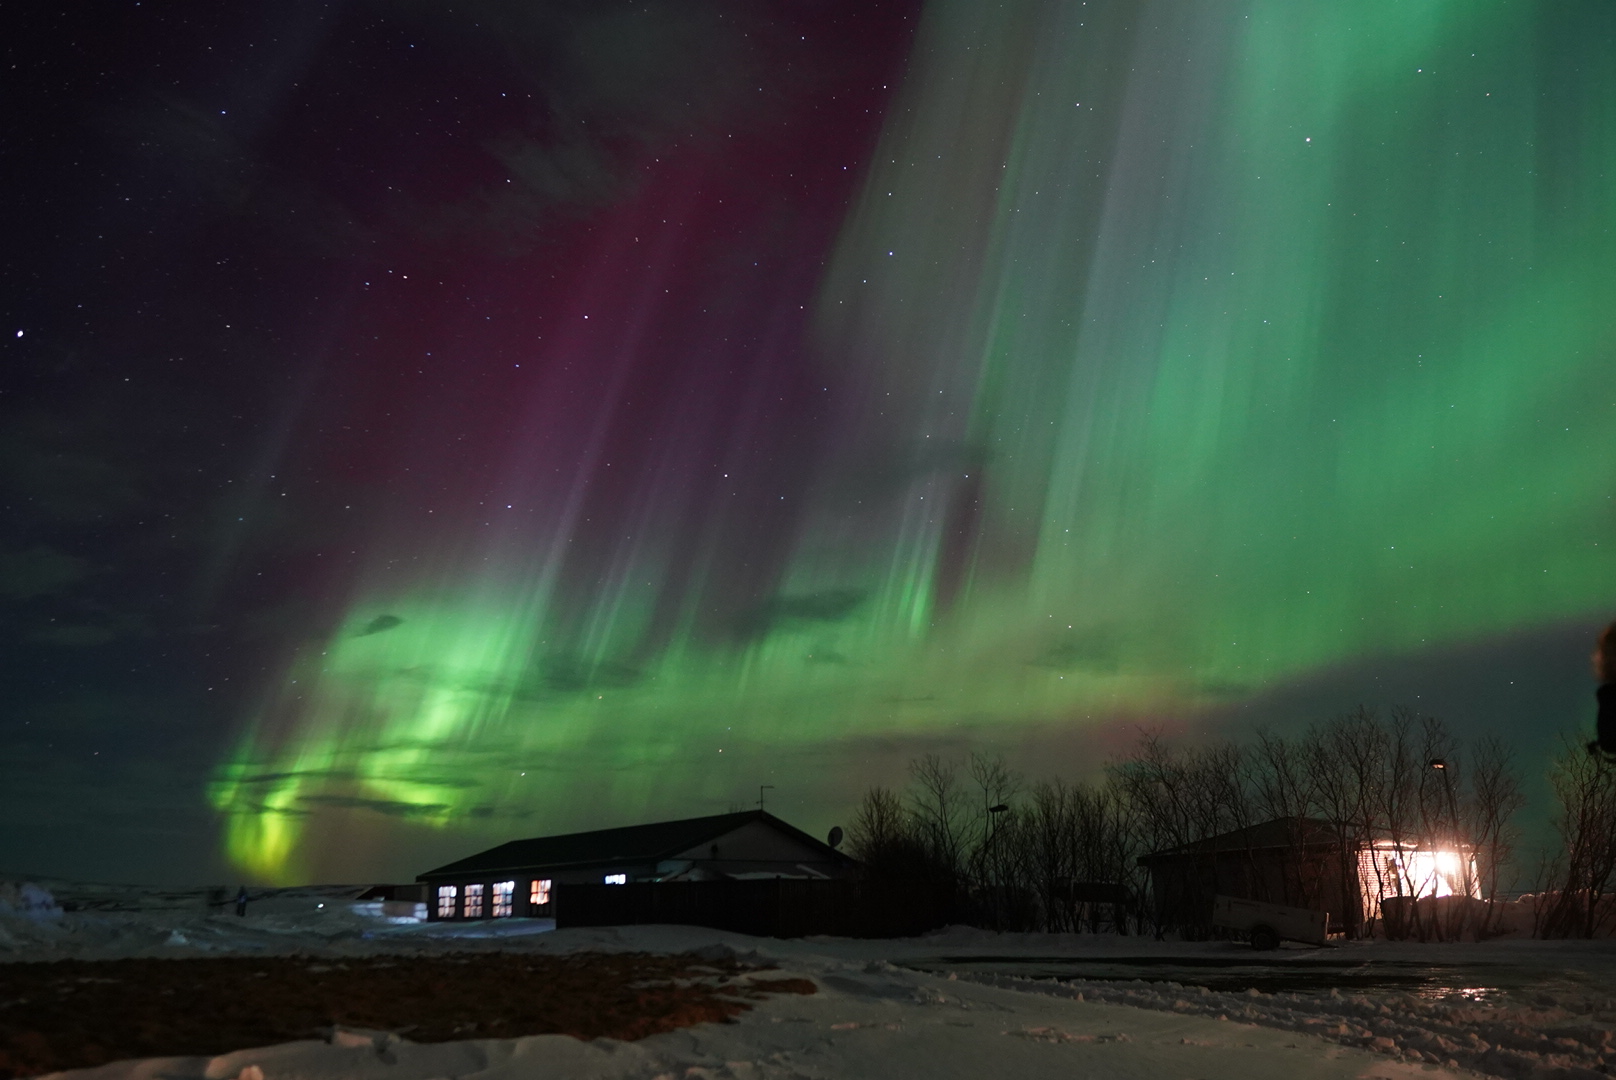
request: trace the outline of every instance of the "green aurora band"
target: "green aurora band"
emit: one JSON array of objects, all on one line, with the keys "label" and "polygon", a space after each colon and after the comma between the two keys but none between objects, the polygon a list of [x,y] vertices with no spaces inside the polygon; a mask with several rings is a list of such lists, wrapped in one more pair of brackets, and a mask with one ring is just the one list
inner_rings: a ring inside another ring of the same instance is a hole
[{"label": "green aurora band", "polygon": [[[1132,4],[933,0],[864,186],[821,283],[815,351],[847,393],[832,457],[819,465],[777,600],[743,641],[714,642],[697,633],[699,598],[654,656],[643,645],[674,556],[649,537],[623,547],[583,618],[553,616],[566,515],[543,544],[498,527],[469,531],[459,547],[421,551],[405,583],[379,551],[339,631],[294,657],[212,785],[235,863],[265,880],[299,880],[317,859],[314,823],[369,812],[484,839],[595,823],[579,800],[624,811],[710,807],[757,780],[716,766],[719,751],[833,763],[858,740],[987,727],[1012,740],[1021,725],[1192,713],[1357,659],[1455,644],[1600,611],[1616,601],[1612,526],[1616,468],[1616,60],[1571,17],[1534,4],[1464,0],[1261,0]],[[698,558],[689,575],[722,574]]]}]

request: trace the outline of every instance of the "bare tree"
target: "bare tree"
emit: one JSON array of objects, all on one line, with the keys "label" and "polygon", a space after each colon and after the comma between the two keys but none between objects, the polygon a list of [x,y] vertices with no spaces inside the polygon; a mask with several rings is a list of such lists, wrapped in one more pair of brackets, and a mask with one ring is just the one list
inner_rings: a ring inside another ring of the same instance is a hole
[{"label": "bare tree", "polygon": [[1477,859],[1480,884],[1486,904],[1480,924],[1475,928],[1478,938],[1491,934],[1497,925],[1497,905],[1505,868],[1512,865],[1517,832],[1513,824],[1514,815],[1526,804],[1512,754],[1498,738],[1489,736],[1478,741],[1473,756],[1464,828]]},{"label": "bare tree", "polygon": [[1077,879],[1076,860],[1079,845],[1072,805],[1072,790],[1062,780],[1041,782],[1033,788],[1027,813],[1030,827],[1028,841],[1024,847],[1025,864],[1022,869],[1030,876],[1045,917],[1046,929],[1058,932],[1078,929],[1070,900],[1071,884]]},{"label": "bare tree", "polygon": [[[882,787],[869,790],[851,825],[851,848],[860,858],[931,882],[958,914],[1001,928],[1126,931],[1171,920],[1208,905],[1217,885],[1199,873],[1154,879],[1138,862],[1143,853],[1188,850],[1226,867],[1229,858],[1252,860],[1241,879],[1264,898],[1339,912],[1351,932],[1365,933],[1376,913],[1403,920],[1394,932],[1450,936],[1465,928],[1480,873],[1487,897],[1495,897],[1515,837],[1510,821],[1524,801],[1509,755],[1496,740],[1479,743],[1471,772],[1462,770],[1461,744],[1441,721],[1398,708],[1385,717],[1363,708],[1313,726],[1295,740],[1262,730],[1249,745],[1227,740],[1186,747],[1172,745],[1158,733],[1143,732],[1133,753],[1109,765],[1100,784],[1045,781],[1030,788],[1001,758],[973,754],[964,764],[929,754],[910,762],[910,784],[902,796]],[[1596,776],[1566,765],[1561,783],[1569,852],[1555,872],[1579,884],[1566,890],[1593,905],[1574,908],[1583,928],[1616,877],[1616,783],[1603,795]],[[1436,849],[1459,854],[1453,900],[1428,904],[1427,855]],[[1244,831],[1274,821],[1285,826],[1290,849],[1276,870]],[[1576,921],[1563,911],[1545,925],[1565,927]],[[1612,836],[1605,851],[1591,842],[1598,835]],[[1332,842],[1319,845],[1321,828]]]},{"label": "bare tree", "polygon": [[971,806],[959,783],[957,765],[934,754],[928,754],[910,763],[911,784],[908,795],[909,810],[915,836],[936,872],[957,881],[963,877],[966,859],[974,838]]},{"label": "bare tree", "polygon": [[1593,937],[1609,927],[1613,913],[1610,895],[1616,872],[1616,773],[1568,739],[1551,766],[1551,782],[1558,805],[1554,823],[1562,842],[1562,852],[1549,866],[1549,886],[1557,894],[1540,914],[1537,931],[1541,937]]},{"label": "bare tree", "polygon": [[[1128,933],[1127,912],[1133,911],[1136,932],[1143,932],[1144,908],[1137,902],[1147,895],[1148,876],[1138,862],[1141,851],[1137,844],[1136,814],[1113,777],[1108,775],[1100,785],[1073,789],[1071,800],[1076,846],[1075,873],[1078,880],[1119,887],[1121,898],[1112,902],[1109,913],[1111,928],[1120,933]],[[1094,899],[1086,904],[1087,928],[1097,932],[1103,919],[1105,903]]]},{"label": "bare tree", "polygon": [[1280,902],[1314,909],[1322,904],[1333,909],[1335,897],[1327,896],[1322,874],[1318,872],[1319,856],[1313,845],[1319,834],[1317,822],[1320,812],[1319,776],[1310,765],[1310,756],[1316,753],[1315,744],[1306,737],[1293,741],[1264,728],[1256,733],[1253,745],[1247,751],[1253,814],[1260,821],[1283,822],[1287,855],[1283,865],[1282,897],[1273,898]]},{"label": "bare tree", "polygon": [[[1171,851],[1206,842],[1253,824],[1256,804],[1251,793],[1250,770],[1244,749],[1230,740],[1187,749],[1172,748],[1158,733],[1143,733],[1133,756],[1112,766],[1109,771],[1112,788],[1126,807],[1135,850],[1143,853]],[[1186,891],[1180,896],[1154,895],[1154,878],[1149,909],[1159,935],[1165,928],[1160,921],[1168,911],[1204,908],[1209,911],[1212,897],[1200,882],[1178,881],[1172,888]]]},{"label": "bare tree", "polygon": [[889,862],[897,852],[912,843],[909,820],[901,798],[894,792],[879,785],[867,790],[849,826],[849,852],[868,866],[877,867]]},{"label": "bare tree", "polygon": [[1319,778],[1307,767],[1308,746],[1304,743],[1293,743],[1267,729],[1259,729],[1249,756],[1251,764],[1251,795],[1253,811],[1264,820],[1306,818],[1316,813]]},{"label": "bare tree", "polygon": [[1170,746],[1157,732],[1142,733],[1134,756],[1113,766],[1112,773],[1126,798],[1136,807],[1148,850],[1166,850],[1207,839],[1250,823],[1251,803],[1246,792],[1244,758],[1240,747],[1230,741],[1184,751]]},{"label": "bare tree", "polygon": [[[1366,928],[1362,921],[1348,917],[1354,909],[1361,909],[1362,899],[1357,893],[1359,852],[1371,847],[1383,776],[1381,768],[1386,736],[1374,715],[1362,708],[1313,727],[1306,735],[1300,749],[1318,816],[1327,824],[1337,856],[1336,877],[1342,882],[1341,894],[1323,899],[1330,911],[1340,910],[1349,932],[1362,933]],[[1376,859],[1374,868],[1379,896],[1389,892],[1385,876],[1393,870]],[[1354,883],[1353,895],[1347,895],[1347,882]]]},{"label": "bare tree", "polygon": [[1137,912],[1132,900],[1140,894],[1140,872],[1136,861],[1138,854],[1127,803],[1110,779],[1097,785],[1052,780],[1037,785],[1020,820],[1025,823],[1020,870],[1032,883],[1046,930],[1095,932],[1105,927],[1119,933],[1128,933],[1130,913]]}]

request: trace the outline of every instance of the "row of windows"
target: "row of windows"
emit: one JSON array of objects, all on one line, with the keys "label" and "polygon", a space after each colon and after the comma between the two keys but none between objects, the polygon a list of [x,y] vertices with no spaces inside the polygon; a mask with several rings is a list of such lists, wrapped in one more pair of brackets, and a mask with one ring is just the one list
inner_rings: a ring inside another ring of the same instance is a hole
[{"label": "row of windows", "polygon": [[[464,887],[463,905],[459,887],[452,885],[439,886],[437,890],[437,917],[442,918],[453,918],[459,915],[467,919],[483,917],[484,901],[484,885],[470,884]],[[513,916],[516,881],[495,882],[492,886],[490,914],[496,918]],[[551,879],[532,880],[528,897],[530,905],[539,906],[549,903],[552,886]]]},{"label": "row of windows", "polygon": [[[459,886],[443,885],[437,888],[437,916],[441,919],[459,917],[470,918],[483,918],[484,900],[484,886],[480,884],[469,884],[464,887],[463,904]],[[512,880],[492,884],[490,914],[495,918],[512,916],[514,911],[514,897],[517,883]],[[537,907],[550,903],[553,883],[551,879],[536,879],[531,881],[528,898],[530,906]],[[627,883],[627,874],[604,875],[604,884],[615,885]]]}]

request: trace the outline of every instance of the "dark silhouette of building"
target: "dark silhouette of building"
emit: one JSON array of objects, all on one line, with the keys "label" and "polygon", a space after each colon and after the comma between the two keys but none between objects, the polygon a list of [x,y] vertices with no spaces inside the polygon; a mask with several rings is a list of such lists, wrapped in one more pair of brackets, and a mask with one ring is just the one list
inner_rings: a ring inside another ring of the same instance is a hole
[{"label": "dark silhouette of building", "polygon": [[[431,919],[473,919],[528,916],[566,918],[557,911],[557,893],[568,886],[626,886],[638,884],[792,880],[823,883],[854,877],[858,865],[853,859],[763,810],[736,813],[513,841],[418,875]],[[625,917],[624,922],[648,920]]]},{"label": "dark silhouette of building", "polygon": [[1473,854],[1439,850],[1405,840],[1363,839],[1327,820],[1284,817],[1140,857],[1139,864],[1149,871],[1157,924],[1194,935],[1211,931],[1213,897],[1220,895],[1329,912],[1331,932],[1355,937],[1365,935],[1374,921],[1398,908],[1394,902],[1445,896],[1480,896]]}]

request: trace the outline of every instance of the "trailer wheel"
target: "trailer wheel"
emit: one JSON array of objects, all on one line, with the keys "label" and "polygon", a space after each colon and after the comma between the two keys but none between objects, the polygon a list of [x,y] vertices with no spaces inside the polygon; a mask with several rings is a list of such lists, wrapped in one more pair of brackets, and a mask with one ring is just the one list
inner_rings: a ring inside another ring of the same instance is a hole
[{"label": "trailer wheel", "polygon": [[1277,949],[1280,943],[1280,937],[1274,928],[1265,924],[1259,924],[1252,927],[1249,934],[1251,944],[1254,950],[1261,951],[1269,951]]}]

